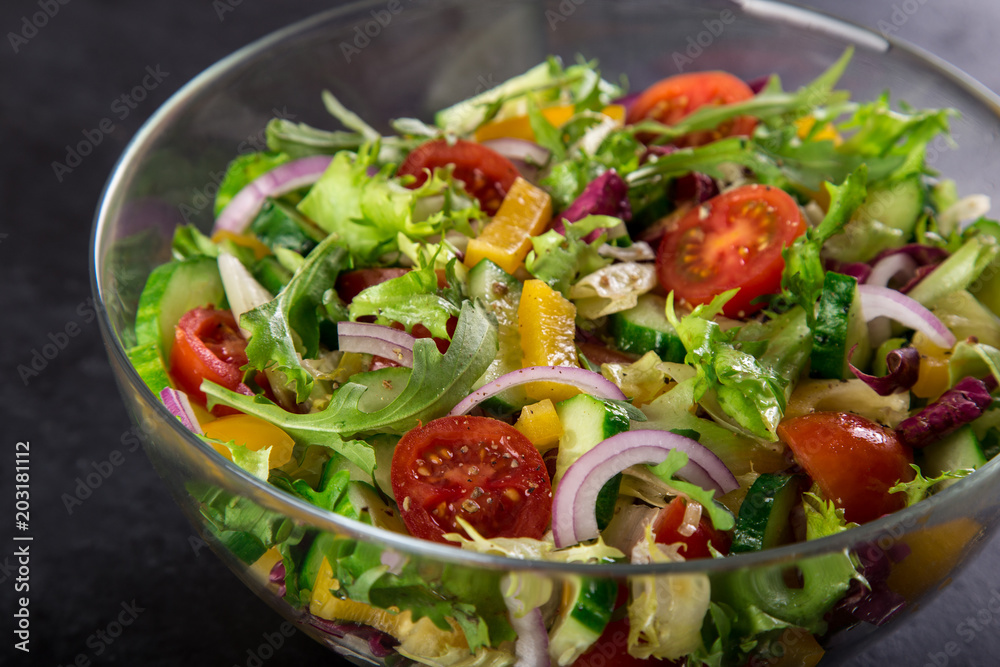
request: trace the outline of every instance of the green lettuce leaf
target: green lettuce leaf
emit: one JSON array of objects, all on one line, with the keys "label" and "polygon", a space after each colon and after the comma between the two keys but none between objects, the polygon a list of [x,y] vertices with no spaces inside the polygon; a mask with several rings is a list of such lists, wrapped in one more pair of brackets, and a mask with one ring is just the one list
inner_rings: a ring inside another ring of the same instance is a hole
[{"label": "green lettuce leaf", "polygon": [[736,290],[731,290],[714,298],[711,303],[699,306],[686,316],[678,320],[673,308],[673,293],[668,297],[666,314],[688,352],[684,362],[695,367],[694,399],[699,401],[710,391],[714,391],[720,407],[739,426],[755,436],[771,441],[777,441],[776,429],[785,411],[785,388],[788,381],[749,353],[737,348],[733,341],[738,329],[725,332],[713,319]]},{"label": "green lettuce leaf", "polygon": [[701,505],[709,516],[716,530],[731,530],[736,523],[733,514],[714,500],[714,490],[707,490],[697,485],[677,479],[675,474],[688,464],[688,455],[681,450],[671,450],[663,462],[655,466],[649,466],[650,471],[662,480],[667,485]]},{"label": "green lettuce leaf", "polygon": [[820,255],[823,244],[831,237],[841,232],[856,210],[864,201],[867,195],[867,167],[863,164],[839,186],[827,182],[825,185],[830,195],[830,204],[824,219],[817,227],[808,229],[804,235],[798,237],[791,246],[782,251],[785,263],[782,279],[783,297],[789,301],[801,305],[811,326],[815,318],[815,305],[822,291],[825,273]]},{"label": "green lettuce leaf", "polygon": [[584,238],[596,229],[613,227],[624,223],[618,218],[600,215],[590,215],[574,223],[565,223],[565,235],[555,230],[550,230],[531,239],[533,250],[529,252],[525,260],[526,269],[536,278],[545,282],[566,296],[571,285],[581,276],[586,275],[611,263],[612,259],[603,257],[598,253],[598,249],[604,242],[606,235],[602,234],[599,238],[589,244]]},{"label": "green lettuce leaf", "polygon": [[270,421],[284,430],[299,443],[318,444],[330,447],[370,473],[374,467],[374,453],[369,444],[359,441],[344,442],[340,437],[375,431],[402,433],[423,422],[442,416],[470,392],[473,385],[483,374],[497,353],[497,329],[495,320],[480,303],[466,302],[462,307],[455,334],[447,351],[443,356],[430,338],[417,340],[413,349],[414,364],[406,385],[396,398],[383,408],[367,414],[359,409],[359,402],[366,390],[364,386],[351,382],[344,384],[331,395],[329,405],[322,411],[309,414],[291,414],[261,396],[250,397],[235,393],[208,381],[201,384],[212,405],[223,404]]},{"label": "green lettuce leaf", "polygon": [[364,289],[351,302],[348,312],[352,322],[363,316],[376,316],[376,323],[386,325],[396,322],[403,324],[407,331],[412,331],[414,324],[424,324],[434,337],[446,339],[450,338],[446,327],[449,317],[458,315],[460,308],[455,302],[439,294],[437,275],[432,261],[424,267],[410,271],[402,275]]},{"label": "green lettuce leaf", "polygon": [[319,350],[321,312],[328,312],[325,295],[331,290],[340,271],[348,266],[348,253],[335,236],[330,236],[316,247],[278,296],[267,303],[244,314],[239,323],[252,334],[247,347],[248,367],[259,370],[272,367],[285,374],[289,387],[294,387],[297,401],[302,402],[309,396],[314,378],[302,367],[299,352],[305,358],[315,358]]}]

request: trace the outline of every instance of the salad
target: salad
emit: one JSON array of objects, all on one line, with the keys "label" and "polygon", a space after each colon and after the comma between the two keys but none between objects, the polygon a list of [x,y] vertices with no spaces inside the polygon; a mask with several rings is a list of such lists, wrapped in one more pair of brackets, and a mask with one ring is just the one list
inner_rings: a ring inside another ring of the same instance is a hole
[{"label": "salad", "polygon": [[[811,83],[787,92],[775,73],[749,83],[722,71],[677,75],[632,94],[582,58],[567,67],[557,57],[435,115],[434,124],[403,117],[382,134],[325,91],[322,100],[342,129],[324,129],[275,118],[267,127],[268,150],[236,156],[218,190],[212,234],[185,225],[174,232],[171,261],[154,269],[140,298],[130,356],[141,377],[184,425],[248,473],[331,513],[458,549],[543,561],[642,564],[725,557],[833,535],[914,504],[976,470],[1000,450],[1000,412],[992,406],[1000,370],[1000,229],[984,196],[959,197],[956,184],[925,164],[928,143],[947,135],[951,109],[918,110],[882,97],[861,103],[835,87],[851,56],[850,50]],[[886,573],[907,555],[876,547],[803,561],[795,573],[645,576],[554,580],[528,573],[438,571],[372,544],[309,530],[216,488],[191,483],[215,539],[251,567],[313,625],[336,636],[353,635],[376,658],[438,666],[732,664],[816,664],[830,632],[859,622],[885,623],[907,604]]]}]

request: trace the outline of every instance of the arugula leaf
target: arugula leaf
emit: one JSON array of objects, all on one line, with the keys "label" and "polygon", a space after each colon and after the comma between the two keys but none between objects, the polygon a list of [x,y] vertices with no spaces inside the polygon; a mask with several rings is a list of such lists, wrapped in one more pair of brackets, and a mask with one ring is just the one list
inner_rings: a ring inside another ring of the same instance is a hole
[{"label": "arugula leaf", "polygon": [[286,375],[289,387],[295,387],[297,401],[304,401],[312,390],[313,378],[302,366],[298,351],[306,358],[315,358],[319,350],[320,309],[325,307],[325,295],[334,285],[337,275],[348,263],[348,254],[336,237],[330,236],[316,247],[278,296],[265,304],[245,313],[241,318],[240,325],[252,333],[246,349],[248,368],[262,370],[272,366]]},{"label": "arugula leaf", "polygon": [[462,308],[455,334],[447,351],[443,356],[431,339],[417,339],[413,349],[414,364],[406,386],[390,404],[376,412],[366,413],[359,410],[358,404],[366,388],[354,382],[345,383],[331,395],[329,405],[322,411],[309,414],[289,413],[262,396],[248,397],[207,381],[201,387],[210,398],[211,405],[223,404],[270,421],[285,431],[298,442],[305,444],[320,444],[334,449],[370,474],[374,467],[374,452],[368,444],[360,441],[344,442],[341,437],[365,432],[384,431],[403,433],[421,421],[425,422],[444,415],[460,400],[465,397],[493,360],[498,349],[496,321],[481,303],[466,302]]},{"label": "arugula leaf", "polygon": [[265,173],[282,164],[289,162],[291,158],[287,153],[279,152],[252,152],[237,156],[230,163],[216,193],[214,205],[214,215],[218,216],[229,202],[249,183]]},{"label": "arugula leaf", "polygon": [[730,530],[735,526],[735,520],[733,514],[714,500],[714,490],[707,490],[697,485],[677,479],[675,474],[688,464],[688,455],[682,451],[674,449],[669,452],[666,459],[656,466],[648,466],[651,472],[662,480],[667,485],[701,505],[708,514],[714,527],[718,530]]},{"label": "arugula leaf", "polygon": [[188,224],[179,226],[175,229],[171,248],[174,259],[181,260],[201,256],[216,258],[219,253],[219,247],[193,225]]},{"label": "arugula leaf", "polygon": [[356,114],[347,109],[329,90],[324,90],[321,95],[324,106],[330,114],[340,121],[343,126],[355,132],[360,135],[368,142],[375,142],[381,138],[379,133]]},{"label": "arugula leaf", "polygon": [[831,237],[842,231],[856,210],[864,201],[867,195],[867,165],[861,165],[839,187],[830,183],[825,184],[830,197],[830,204],[824,219],[817,227],[807,229],[805,234],[797,238],[791,246],[783,249],[782,253],[785,263],[782,279],[783,297],[793,303],[798,303],[804,309],[810,328],[815,324],[815,305],[822,291],[825,273],[820,255],[823,244]]},{"label": "arugula leaf", "polygon": [[611,263],[612,259],[603,257],[598,253],[598,249],[604,242],[606,235],[602,234],[599,238],[589,244],[584,238],[595,230],[623,224],[621,220],[610,216],[590,215],[574,223],[565,223],[565,235],[555,230],[550,230],[531,239],[533,250],[529,252],[525,260],[526,269],[536,278],[545,282],[565,295],[579,276],[585,275]]},{"label": "arugula leaf", "polygon": [[459,314],[459,308],[454,302],[439,295],[437,276],[432,262],[422,268],[410,271],[402,275],[364,289],[352,301],[348,310],[351,321],[355,321],[360,317],[375,315],[376,323],[386,325],[396,322],[402,323],[409,332],[415,324],[424,324],[434,337],[450,339],[446,326],[449,318]]},{"label": "arugula leaf", "polygon": [[910,507],[929,496],[931,488],[938,484],[947,480],[956,480],[966,477],[975,471],[971,468],[946,471],[936,477],[930,478],[925,477],[919,467],[913,463],[909,465],[915,470],[915,478],[908,482],[900,482],[889,489],[889,493],[904,493],[906,498],[906,507]]},{"label": "arugula leaf", "polygon": [[789,125],[796,119],[809,114],[815,107],[840,102],[847,98],[848,92],[836,93],[832,90],[841,77],[853,55],[853,47],[848,47],[838,60],[817,78],[794,93],[787,93],[782,90],[777,78],[772,76],[767,87],[760,93],[744,101],[722,105],[704,105],[675,124],[667,125],[648,119],[632,126],[632,132],[656,134],[659,141],[669,141],[694,131],[712,129],[727,121],[740,116],[752,116],[766,123]]}]

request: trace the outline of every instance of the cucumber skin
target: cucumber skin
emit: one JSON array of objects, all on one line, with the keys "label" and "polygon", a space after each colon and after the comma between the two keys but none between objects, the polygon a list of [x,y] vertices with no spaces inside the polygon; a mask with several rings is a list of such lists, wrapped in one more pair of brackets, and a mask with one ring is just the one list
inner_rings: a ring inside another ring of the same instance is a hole
[{"label": "cucumber skin", "polygon": [[642,295],[636,307],[610,315],[608,324],[610,335],[614,338],[615,346],[621,351],[641,355],[653,350],[664,361],[680,363],[684,361],[686,353],[683,343],[666,319],[665,312],[665,299],[654,295]]},{"label": "cucumber skin", "polygon": [[199,257],[191,259],[175,261],[159,266],[150,274],[139,301],[135,329],[137,346],[155,344],[159,348],[162,359],[168,360],[172,349],[174,328],[181,317],[193,308],[206,306],[210,304],[220,307],[225,303],[225,294],[216,259],[207,257]]},{"label": "cucumber skin", "polygon": [[872,353],[867,338],[867,326],[862,317],[856,278],[828,271],[825,276],[823,290],[818,304],[812,349],[810,356],[810,376],[816,378],[845,379],[850,375],[849,361],[864,370]]},{"label": "cucumber skin", "polygon": [[[733,541],[729,553],[739,553],[762,550],[776,546],[783,526],[787,524],[788,514],[795,501],[799,498],[804,485],[802,477],[778,473],[766,473],[759,476],[750,489],[740,508],[739,514],[733,535]],[[777,528],[775,522],[782,522],[782,526]]]},{"label": "cucumber skin", "polygon": [[[977,469],[988,461],[980,443],[970,425],[965,425],[941,440],[925,447],[920,451],[922,474],[929,478],[937,477],[946,472],[963,469]],[[943,481],[938,484],[935,490],[940,491],[959,480],[952,479]]]}]

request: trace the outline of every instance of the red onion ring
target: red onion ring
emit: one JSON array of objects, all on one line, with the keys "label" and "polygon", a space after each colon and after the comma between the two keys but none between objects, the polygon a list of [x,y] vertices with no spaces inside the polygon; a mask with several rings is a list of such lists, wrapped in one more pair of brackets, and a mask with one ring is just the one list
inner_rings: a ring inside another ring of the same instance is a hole
[{"label": "red onion ring", "polygon": [[597,373],[581,368],[565,366],[535,366],[521,369],[505,374],[475,391],[457,404],[450,412],[450,416],[466,415],[475,406],[493,396],[511,387],[539,381],[554,382],[574,386],[597,398],[613,400],[627,400],[620,388]]},{"label": "red onion ring", "polygon": [[597,496],[605,484],[615,475],[636,464],[660,464],[673,449],[679,449],[688,455],[689,463],[677,473],[690,482],[715,491],[721,495],[738,488],[738,482],[719,457],[692,439],[666,431],[639,430],[621,433],[604,440],[570,465],[558,486],[553,498],[552,515],[552,527],[555,546],[561,548],[598,537],[599,533],[595,510]]},{"label": "red onion ring", "polygon": [[338,348],[345,352],[355,352],[372,354],[392,360],[402,366],[412,367],[413,361],[413,353],[414,337],[406,332],[387,326],[369,323],[341,321],[338,325]]},{"label": "red onion ring", "polygon": [[956,338],[934,314],[918,302],[894,289],[866,284],[859,287],[865,320],[870,321],[878,317],[888,317],[907,327],[923,333],[933,343],[942,349],[950,349],[956,344]]},{"label": "red onion ring", "polygon": [[222,230],[241,233],[246,229],[260,210],[267,198],[282,195],[314,183],[320,178],[332,161],[332,156],[320,155],[302,158],[280,165],[262,175],[245,186],[226,206],[215,221],[213,233]]}]

